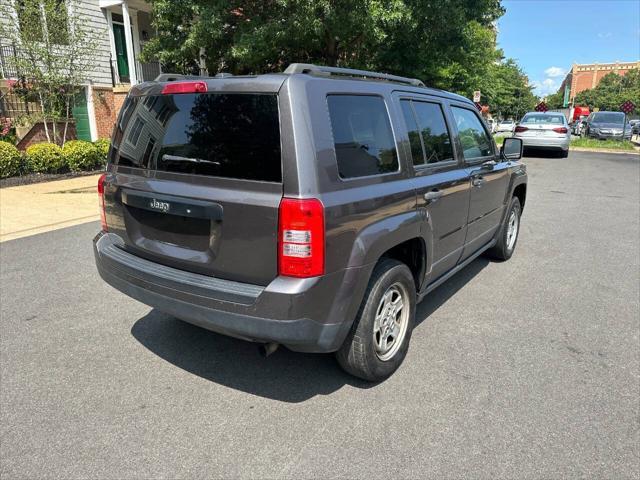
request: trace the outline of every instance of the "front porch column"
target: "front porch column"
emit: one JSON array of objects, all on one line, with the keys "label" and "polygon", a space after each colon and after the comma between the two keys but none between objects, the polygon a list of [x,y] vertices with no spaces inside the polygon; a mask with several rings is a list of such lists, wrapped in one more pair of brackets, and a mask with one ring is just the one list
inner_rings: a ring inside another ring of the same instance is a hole
[{"label": "front porch column", "polygon": [[127,3],[125,0],[122,4],[123,22],[125,26],[124,30],[125,32],[126,45],[127,59],[129,66],[130,82],[132,86],[138,83],[138,78],[136,72],[136,67],[132,33],[131,26],[131,20]]}]

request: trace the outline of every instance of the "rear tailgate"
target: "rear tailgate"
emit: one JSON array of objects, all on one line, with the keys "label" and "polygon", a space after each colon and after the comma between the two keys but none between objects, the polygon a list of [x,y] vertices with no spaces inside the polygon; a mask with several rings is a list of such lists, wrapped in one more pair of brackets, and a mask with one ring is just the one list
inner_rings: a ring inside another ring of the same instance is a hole
[{"label": "rear tailgate", "polygon": [[518,137],[544,137],[549,138],[566,137],[568,134],[568,127],[562,114],[554,115],[540,113],[538,114],[528,114],[516,128],[516,133]]},{"label": "rear tailgate", "polygon": [[156,89],[153,95],[128,96],[114,133],[109,180],[105,198],[109,231],[121,236],[128,251],[144,258],[180,269],[241,282],[266,285],[277,275],[277,241],[278,207],[283,194],[278,103],[277,93],[255,93],[223,92],[162,94]]}]

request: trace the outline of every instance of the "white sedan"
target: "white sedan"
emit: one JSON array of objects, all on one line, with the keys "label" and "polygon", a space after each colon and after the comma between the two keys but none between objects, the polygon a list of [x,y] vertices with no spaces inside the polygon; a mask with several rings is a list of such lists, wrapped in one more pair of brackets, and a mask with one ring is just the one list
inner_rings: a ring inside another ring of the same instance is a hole
[{"label": "white sedan", "polygon": [[495,131],[496,133],[507,132],[512,133],[514,130],[516,125],[514,121],[512,120],[502,120],[497,126]]},{"label": "white sedan", "polygon": [[528,112],[522,119],[515,129],[515,137],[522,139],[524,147],[531,147],[556,150],[560,151],[563,157],[567,157],[571,138],[571,133],[565,117],[562,113],[554,112]]}]

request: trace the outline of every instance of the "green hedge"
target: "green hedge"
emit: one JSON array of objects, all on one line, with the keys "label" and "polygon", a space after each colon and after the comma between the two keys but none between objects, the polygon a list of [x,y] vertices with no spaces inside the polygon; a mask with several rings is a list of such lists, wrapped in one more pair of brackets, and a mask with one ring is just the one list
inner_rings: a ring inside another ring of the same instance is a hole
[{"label": "green hedge", "polygon": [[66,166],[70,171],[75,172],[86,170],[92,170],[99,166],[101,163],[102,156],[96,145],[90,142],[76,140],[66,142],[62,150],[62,153]]},{"label": "green hedge", "polygon": [[100,153],[102,158],[104,159],[102,164],[106,164],[106,162],[110,146],[110,139],[104,138],[95,141],[94,144]]},{"label": "green hedge", "polygon": [[13,144],[4,141],[0,141],[0,178],[4,178],[14,176],[20,173],[22,155]]},{"label": "green hedge", "polygon": [[44,173],[56,173],[66,170],[66,165],[62,152],[62,148],[55,144],[51,143],[41,143],[29,146],[26,151],[26,167],[29,172]]},{"label": "green hedge", "polygon": [[14,145],[4,141],[0,141],[0,178],[4,178],[29,173],[60,173],[70,171],[74,172],[98,170],[106,165],[110,143],[110,139],[100,139],[94,142],[74,140],[66,142],[63,148],[51,143],[42,143],[31,145],[23,155]]}]

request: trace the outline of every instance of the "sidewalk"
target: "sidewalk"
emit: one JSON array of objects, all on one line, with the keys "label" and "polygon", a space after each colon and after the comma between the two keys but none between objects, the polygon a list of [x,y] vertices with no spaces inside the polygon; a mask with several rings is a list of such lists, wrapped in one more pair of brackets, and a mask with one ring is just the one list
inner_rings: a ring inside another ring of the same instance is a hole
[{"label": "sidewalk", "polygon": [[0,242],[14,239],[92,221],[99,219],[97,188],[98,174],[70,179],[46,182],[22,186],[10,187],[0,189]]}]

